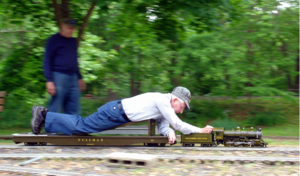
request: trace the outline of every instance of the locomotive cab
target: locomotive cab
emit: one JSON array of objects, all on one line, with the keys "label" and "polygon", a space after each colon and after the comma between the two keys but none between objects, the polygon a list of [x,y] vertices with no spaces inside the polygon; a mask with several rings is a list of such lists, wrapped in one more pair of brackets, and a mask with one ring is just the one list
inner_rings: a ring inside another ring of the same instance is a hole
[{"label": "locomotive cab", "polygon": [[224,132],[224,128],[222,127],[216,127],[216,129],[215,127],[213,131],[215,134],[215,139],[213,140],[223,140]]}]

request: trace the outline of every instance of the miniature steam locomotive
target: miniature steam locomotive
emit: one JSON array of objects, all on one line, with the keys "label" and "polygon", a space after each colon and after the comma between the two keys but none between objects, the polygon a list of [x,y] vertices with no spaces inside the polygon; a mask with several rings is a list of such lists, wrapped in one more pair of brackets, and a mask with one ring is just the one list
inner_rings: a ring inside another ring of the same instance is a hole
[{"label": "miniature steam locomotive", "polygon": [[206,133],[195,133],[187,135],[183,134],[181,136],[181,142],[182,146],[187,147],[192,147],[196,144],[200,144],[201,147],[215,147],[219,145],[219,144],[223,144],[226,147],[267,147],[268,143],[265,142],[262,138],[262,133],[261,128],[256,127],[256,131],[254,131],[252,126],[249,131],[242,131],[241,132],[240,127],[237,127],[235,132],[232,128],[232,131],[224,130],[224,128],[214,128],[213,133],[210,134]]}]

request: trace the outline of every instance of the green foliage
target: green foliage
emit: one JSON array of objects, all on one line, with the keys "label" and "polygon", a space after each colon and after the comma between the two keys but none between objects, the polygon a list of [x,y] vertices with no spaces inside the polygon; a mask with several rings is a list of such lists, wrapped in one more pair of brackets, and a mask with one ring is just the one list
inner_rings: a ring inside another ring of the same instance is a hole
[{"label": "green foliage", "polygon": [[234,128],[237,126],[246,127],[282,125],[287,123],[297,125],[299,125],[299,118],[298,120],[299,112],[299,101],[292,101],[289,99],[277,98],[269,99],[261,98],[253,99],[251,104],[248,104],[248,99],[243,99],[213,100],[211,96],[209,100],[201,100],[193,99],[191,102],[191,111],[184,112],[182,116],[182,120],[200,127],[204,127],[206,125],[210,125],[218,127],[225,127],[228,129]]},{"label": "green foliage", "polygon": [[270,127],[263,127],[263,132],[264,136],[299,136],[299,122],[298,124],[292,125],[293,124],[288,124],[278,125]]},{"label": "green foliage", "polygon": [[104,99],[88,99],[82,98],[80,102],[81,102],[81,115],[82,117],[86,117],[96,112],[98,108],[106,103],[106,100]]},{"label": "green foliage", "polygon": [[[41,100],[37,100],[38,99],[31,98],[31,100],[35,100],[34,102],[27,102],[23,99],[21,99],[17,96],[13,94],[9,94],[6,98],[6,102],[5,105],[4,110],[0,115],[0,129],[22,128],[30,128],[31,112],[32,106],[35,105],[42,105],[46,107],[47,107],[48,103],[46,98]],[[106,101],[103,99],[83,99],[85,98],[81,99],[81,116],[86,117],[96,112],[99,107],[103,105]]]},{"label": "green foliage", "polygon": [[23,128],[30,128],[31,112],[31,110],[32,106],[27,103],[23,100],[22,101],[19,97],[12,94],[10,94],[6,97],[6,101],[5,105],[4,110],[0,115],[1,116],[0,123],[0,129]]},{"label": "green foliage", "polygon": [[[247,3],[239,0],[231,1],[200,1],[195,2],[185,1],[167,2],[163,0],[155,1],[98,1],[94,11],[91,16],[79,49],[81,71],[89,87],[89,92],[99,96],[107,96],[109,91],[120,93],[121,97],[130,96],[144,92],[151,91],[167,92],[177,85],[187,86],[194,95],[203,95],[207,94],[233,96],[250,95],[270,96],[287,94],[282,89],[297,88],[297,77],[298,73],[296,69],[298,49],[298,2],[288,2],[292,6],[285,9],[278,9],[279,2],[263,1],[251,1]],[[0,11],[1,15],[0,30],[17,30],[21,27],[24,32],[8,33],[4,36],[0,31],[1,48],[0,53],[0,79],[1,89],[20,92],[24,90],[43,98],[45,93],[43,75],[41,70],[45,41],[48,37],[58,31],[53,12],[50,2],[42,0],[36,1],[28,1],[20,0],[14,1],[6,0],[1,3]],[[91,5],[91,1],[79,0],[71,0],[69,7],[71,16],[78,19],[80,24]]]},{"label": "green foliage", "polygon": [[[178,85],[184,86],[190,89],[193,95],[209,95],[205,101],[192,100],[192,112],[183,113],[184,120],[200,126],[213,123],[230,121],[228,117],[240,122],[251,125],[271,125],[283,123],[284,110],[274,111],[266,105],[260,105],[251,98],[242,103],[237,103],[237,107],[244,108],[246,114],[235,109],[231,105],[211,100],[209,96],[281,96],[294,99],[286,89],[299,89],[299,72],[297,68],[299,64],[299,1],[272,1],[268,0],[256,1],[228,0],[196,1],[167,1],[163,0],[113,1],[98,1],[90,19],[79,48],[79,63],[84,79],[88,84],[87,92],[97,96],[113,97],[115,100],[119,97],[127,97],[149,91],[168,92]],[[19,118],[26,109],[34,104],[45,104],[49,97],[46,92],[42,66],[45,42],[47,38],[59,31],[50,1],[40,0],[2,0],[0,4],[0,90],[7,91],[12,100],[24,104],[24,108],[11,112],[14,106],[8,104],[8,110],[3,115],[6,120],[10,112]],[[71,16],[82,22],[91,4],[91,0],[71,0],[69,7]],[[85,117],[94,111],[101,103],[97,101],[93,103],[85,102],[82,107],[82,112]],[[24,126],[22,120],[13,123],[19,127]],[[279,7],[280,3],[288,3],[290,7]],[[242,115],[235,116],[237,111]],[[253,118],[247,122],[242,120]],[[88,109],[93,106],[93,110]]]},{"label": "green foliage", "polygon": [[[236,100],[232,101],[226,100],[197,100],[193,99],[191,105],[192,111],[183,113],[182,118],[183,121],[199,127],[203,127],[206,125],[211,125],[215,127],[225,127],[228,131],[238,126],[242,127],[257,126],[263,126],[264,130],[268,126],[278,125],[280,126],[293,125],[294,130],[296,125],[299,131],[299,102],[292,102],[280,99],[267,100],[259,99],[253,102],[253,106],[258,107],[254,109],[261,111],[247,111],[247,109],[241,109],[245,111],[244,118],[235,113],[239,113],[239,109],[233,109],[238,104],[243,104],[243,100]],[[6,102],[4,110],[0,115],[0,129],[23,128],[30,128],[31,112],[32,105],[24,101],[13,95],[9,95],[6,98]],[[96,112],[97,108],[106,103],[106,99],[93,99],[81,98],[81,116],[86,117]],[[276,132],[276,128],[271,127],[267,134],[271,136],[280,132]],[[289,130],[293,135],[297,134],[296,132],[283,128],[279,128],[282,130]],[[38,104],[46,106],[48,105],[45,101],[42,103],[35,103],[36,106]],[[284,133],[279,133],[282,135],[287,135]],[[280,101],[279,105],[276,101]]]},{"label": "green foliage", "polygon": [[185,111],[182,116],[183,118],[182,120],[195,125],[198,126],[205,126],[209,120],[210,121],[217,119],[222,119],[226,117],[227,115],[226,109],[216,102],[211,100],[192,100],[190,104],[191,110],[192,111]]},{"label": "green foliage", "polygon": [[224,127],[226,131],[227,130],[231,130],[233,128],[235,130],[237,126],[238,128],[239,124],[239,123],[234,120],[233,120],[229,118],[223,118],[225,119],[220,119],[216,120],[209,124],[210,125],[214,127]]},{"label": "green foliage", "polygon": [[283,123],[287,122],[287,120],[282,110],[276,109],[274,107],[274,109],[267,111],[260,112],[262,111],[254,112],[250,112],[251,115],[247,117],[246,121],[244,122],[244,126],[258,126],[256,125],[263,126],[270,126],[283,124]]}]

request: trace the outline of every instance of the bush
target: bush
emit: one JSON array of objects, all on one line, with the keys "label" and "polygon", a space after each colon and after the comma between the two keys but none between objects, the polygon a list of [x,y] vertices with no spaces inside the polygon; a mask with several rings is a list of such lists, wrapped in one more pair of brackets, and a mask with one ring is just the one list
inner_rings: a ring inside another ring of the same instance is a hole
[{"label": "bush", "polygon": [[[299,125],[299,113],[298,102],[296,103],[287,102],[280,99],[265,100],[257,99],[252,105],[252,111],[248,111],[244,102],[246,100],[205,100],[193,99],[190,105],[192,111],[186,111],[179,117],[183,117],[183,121],[199,127],[203,127],[209,124],[215,127],[224,127],[227,129],[235,128],[240,125],[241,127],[258,126],[269,126],[276,125],[287,122]],[[16,95],[10,94],[6,98],[6,103],[3,111],[0,115],[0,129],[23,128],[30,128],[31,113],[32,103],[35,104],[47,105],[47,103],[41,100],[31,97],[25,100]],[[107,101],[104,99],[91,99],[81,98],[81,116],[85,117],[95,112],[102,105]]]},{"label": "bush", "polygon": [[0,114],[1,117],[0,122],[0,127],[1,129],[18,128],[30,128],[31,112],[31,110],[32,106],[28,104],[25,100],[21,100],[18,96],[9,95],[5,98],[6,102],[4,107],[4,111]]},{"label": "bush", "polygon": [[106,103],[106,100],[104,99],[91,99],[83,98],[80,100],[81,108],[81,115],[82,117],[86,117],[96,112],[99,107]]},{"label": "bush", "polygon": [[[298,123],[299,121],[293,117],[299,116],[299,106],[298,102],[296,102],[280,98],[274,98],[270,99],[262,98],[257,99],[253,99],[250,106],[247,99],[243,99],[237,100],[238,99],[218,100],[198,100],[193,99],[191,102],[191,111],[184,112],[182,116],[184,121],[200,127],[210,124],[217,125],[221,127],[235,128],[236,126],[241,125],[241,127],[260,126],[267,126],[278,125],[283,123],[290,122]],[[227,124],[232,122],[232,125]],[[224,125],[220,124],[224,123]]]},{"label": "bush", "polygon": [[267,111],[251,112],[252,116],[248,116],[244,123],[247,126],[256,126],[260,125],[267,126],[271,126],[281,124],[287,122],[287,120],[284,116],[284,113],[279,109],[274,109],[271,111]]},{"label": "bush", "polygon": [[[30,121],[32,117],[31,115],[32,103],[36,105],[42,105],[46,107],[48,106],[48,102],[41,103],[41,102],[37,100],[33,101],[37,103],[29,102],[27,101],[29,100],[23,100],[19,97],[12,94],[10,94],[5,98],[6,100],[4,110],[0,115],[0,129],[22,128],[30,128]],[[81,115],[84,117],[88,116],[97,111],[97,107],[98,108],[105,103],[105,100],[99,99],[81,99]]]},{"label": "bush", "polygon": [[203,126],[207,125],[207,121],[209,121],[219,118],[217,119],[222,118],[220,119],[226,118],[228,114],[227,113],[226,108],[222,107],[220,103],[216,101],[208,100],[204,100],[194,99],[196,100],[192,100],[190,104],[191,111],[186,111],[181,115],[179,116],[183,117],[184,121],[188,123],[190,123],[197,126]]},{"label": "bush", "polygon": [[226,119],[218,119],[212,122],[210,125],[214,127],[223,127],[226,129],[224,130],[229,130],[233,128],[236,129],[237,126],[238,128],[239,124],[239,123],[229,118],[224,118]]}]

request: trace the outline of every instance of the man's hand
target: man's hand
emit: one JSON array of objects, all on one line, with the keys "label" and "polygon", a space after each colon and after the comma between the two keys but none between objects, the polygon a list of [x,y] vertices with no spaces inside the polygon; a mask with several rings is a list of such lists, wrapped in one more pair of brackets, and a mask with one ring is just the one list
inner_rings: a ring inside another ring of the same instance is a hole
[{"label": "man's hand", "polygon": [[176,140],[176,136],[173,130],[170,130],[170,131],[168,135],[169,144],[174,144],[174,143]]},{"label": "man's hand", "polygon": [[52,96],[54,96],[56,94],[56,90],[54,82],[46,82],[46,84],[47,92]]},{"label": "man's hand", "polygon": [[79,87],[80,91],[84,91],[86,89],[86,85],[83,79],[79,79],[78,82]]},{"label": "man's hand", "polygon": [[213,131],[213,127],[208,125],[207,126],[201,129],[199,133],[211,133]]}]

